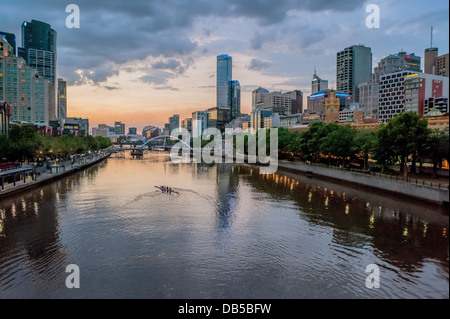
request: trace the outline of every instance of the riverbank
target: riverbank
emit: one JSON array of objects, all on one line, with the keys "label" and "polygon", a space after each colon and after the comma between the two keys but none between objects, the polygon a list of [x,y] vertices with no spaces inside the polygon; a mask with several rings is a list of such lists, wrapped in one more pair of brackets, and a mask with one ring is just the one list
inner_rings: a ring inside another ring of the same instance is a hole
[{"label": "riverbank", "polygon": [[342,182],[356,186],[365,188],[370,191],[372,189],[389,193],[408,197],[434,204],[448,206],[449,202],[449,191],[448,184],[427,183],[423,181],[414,180],[404,181],[400,179],[390,178],[381,174],[365,174],[344,169],[332,168],[298,162],[280,161],[278,164],[279,169],[303,174],[313,178],[316,177],[324,179],[328,179]]},{"label": "riverbank", "polygon": [[[44,172],[36,176],[35,179],[25,177],[25,178],[15,183],[16,185],[9,183],[5,185],[3,190],[0,189],[0,199],[1,199],[38,187],[42,185],[59,179],[85,169],[98,163],[108,158],[112,154],[109,152],[98,154],[92,154],[73,164],[69,161],[60,163],[52,166]],[[6,171],[1,173],[8,173]]]}]

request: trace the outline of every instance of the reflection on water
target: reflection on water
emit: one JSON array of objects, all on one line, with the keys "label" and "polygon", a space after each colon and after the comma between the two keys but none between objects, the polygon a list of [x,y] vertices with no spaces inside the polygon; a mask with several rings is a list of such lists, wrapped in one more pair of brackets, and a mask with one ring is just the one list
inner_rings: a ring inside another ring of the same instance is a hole
[{"label": "reflection on water", "polygon": [[[449,269],[448,218],[439,207],[429,206],[288,173],[261,175],[255,166],[172,164],[166,154],[152,153],[140,159],[113,158],[89,169],[21,195],[2,200],[0,204],[0,297],[101,298],[335,298],[448,298]],[[81,273],[81,289],[71,291],[65,287],[65,266],[74,263],[80,266]],[[381,288],[372,290],[365,287],[365,267],[373,262],[381,268]],[[160,185],[168,185],[179,193],[170,195],[155,189]]]}]

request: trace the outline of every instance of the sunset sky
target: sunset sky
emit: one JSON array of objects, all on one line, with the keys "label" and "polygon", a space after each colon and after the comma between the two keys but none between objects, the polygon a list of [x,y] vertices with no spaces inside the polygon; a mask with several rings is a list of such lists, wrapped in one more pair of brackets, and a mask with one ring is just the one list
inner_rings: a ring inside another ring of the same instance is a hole
[{"label": "sunset sky", "polygon": [[[206,0],[137,0],[79,1],[21,0],[12,1],[0,0],[0,31],[16,33],[19,47],[21,43],[21,25],[23,21],[39,20],[50,24],[58,33],[58,76],[68,81],[68,115],[89,118],[91,127],[101,123],[112,125],[114,121],[123,121],[127,127],[138,127],[138,132],[146,125],[163,126],[171,114],[180,114],[181,119],[191,116],[191,112],[216,106],[216,55],[227,53],[233,57],[233,79],[240,81],[242,87],[241,110],[245,114],[251,112],[251,91],[260,86],[273,90],[301,89],[308,96],[315,65],[320,77],[329,81],[330,87],[336,80],[336,52],[346,47],[361,43],[372,48],[374,65],[387,55],[403,50],[423,57],[425,48],[430,47],[430,27],[434,25],[434,46],[439,47],[439,54],[449,53],[449,5],[447,1],[437,0],[422,1],[354,0],[277,0],[230,0],[226,1]],[[381,28],[369,29],[365,26],[367,4],[379,4],[381,15]],[[66,29],[66,6],[71,3],[77,4],[81,12],[80,29]]]}]

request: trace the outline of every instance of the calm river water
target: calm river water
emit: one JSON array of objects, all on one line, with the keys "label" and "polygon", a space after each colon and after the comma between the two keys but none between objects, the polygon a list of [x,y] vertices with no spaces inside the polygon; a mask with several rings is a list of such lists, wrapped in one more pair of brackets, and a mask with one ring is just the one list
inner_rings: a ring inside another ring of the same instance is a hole
[{"label": "calm river water", "polygon": [[[139,160],[130,158],[113,158],[79,173],[0,202],[0,298],[449,298],[449,249],[448,234],[449,218],[441,208],[366,192],[337,184],[281,172],[274,175],[260,175],[255,167],[234,165],[172,164],[165,153],[152,153]],[[380,267],[380,289],[366,288],[366,267],[371,263]],[[68,264],[77,264],[80,270],[80,289],[68,289],[65,284]],[[154,185],[168,185],[178,192],[170,195],[157,190]]]}]

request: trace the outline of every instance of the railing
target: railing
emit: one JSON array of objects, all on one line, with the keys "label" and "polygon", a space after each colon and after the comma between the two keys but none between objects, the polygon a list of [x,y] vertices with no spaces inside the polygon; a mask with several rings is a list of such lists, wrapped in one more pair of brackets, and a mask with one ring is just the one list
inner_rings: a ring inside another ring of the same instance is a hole
[{"label": "railing", "polygon": [[375,172],[367,170],[360,170],[352,168],[347,168],[339,167],[317,163],[312,163],[288,161],[280,161],[280,163],[289,164],[289,166],[302,164],[304,165],[308,165],[326,168],[335,170],[344,171],[348,171],[357,174],[365,176],[369,175],[371,176],[388,179],[411,184],[424,187],[435,189],[445,190],[449,190],[449,184],[436,181],[423,180],[414,178],[409,178],[409,177],[405,180],[404,178],[397,175],[392,175]]}]

